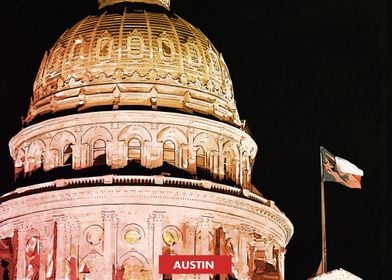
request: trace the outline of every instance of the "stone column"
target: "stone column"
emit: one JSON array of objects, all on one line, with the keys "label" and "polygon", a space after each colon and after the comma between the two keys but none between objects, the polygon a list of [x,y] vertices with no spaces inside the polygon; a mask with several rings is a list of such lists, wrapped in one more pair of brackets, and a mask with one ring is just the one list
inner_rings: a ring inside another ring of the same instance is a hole
[{"label": "stone column", "polygon": [[150,270],[153,271],[154,267],[153,261],[154,259],[154,219],[152,214],[148,219],[147,222],[148,227],[147,228],[148,234],[147,232],[148,240],[148,248],[147,254],[150,265]]},{"label": "stone column", "polygon": [[239,158],[238,157],[235,161],[235,180],[236,184],[238,184],[239,186],[240,182],[241,166]]},{"label": "stone column", "polygon": [[[195,147],[193,142],[194,134],[194,128],[190,127],[187,132],[188,140],[188,144],[187,148],[184,148],[184,158],[186,163],[186,167],[185,164],[183,167],[193,174],[196,173],[196,147]],[[191,123],[190,126],[192,125]]]},{"label": "stone column", "polygon": [[66,279],[66,268],[65,264],[66,259],[68,256],[68,254],[66,246],[66,237],[67,239],[66,232],[67,228],[66,224],[67,222],[67,218],[64,214],[59,216],[55,217],[57,228],[56,237],[57,235],[56,257],[56,279]]},{"label": "stone column", "polygon": [[119,264],[118,255],[118,245],[119,239],[118,241],[119,223],[119,218],[116,214],[114,221],[113,222],[113,232],[112,230],[113,235],[114,253],[112,269],[112,274],[113,272],[115,276],[117,272],[116,269],[117,268]]},{"label": "stone column", "polygon": [[239,237],[238,242],[239,240],[238,251],[238,279],[240,280],[244,280],[248,279],[249,268],[248,261],[248,253],[249,249],[248,245],[250,241],[250,233],[252,232],[252,228],[246,225],[241,225],[239,231]]},{"label": "stone column", "polygon": [[[209,232],[211,228],[212,230],[212,217],[202,215],[204,216],[199,217],[199,220],[197,226],[199,232],[200,230],[200,240],[195,241],[197,242],[201,242],[200,246],[196,247],[200,248],[200,252],[196,252],[200,255],[210,255],[209,246]],[[201,280],[208,280],[210,279],[208,274],[201,274],[199,278]]]},{"label": "stone column", "polygon": [[79,267],[79,253],[80,231],[80,225],[79,221],[75,220],[73,220],[69,222],[70,232],[70,240],[69,247],[70,245],[69,265],[68,263],[69,269],[69,274],[70,280],[78,279]]},{"label": "stone column", "polygon": [[151,127],[150,127],[149,131],[151,135],[151,142],[147,141],[144,144],[142,154],[143,159],[142,160],[142,165],[147,167],[150,168],[158,167],[162,165],[163,161],[163,143],[158,141],[158,132],[159,126],[158,119],[156,120],[154,115],[154,120],[157,123],[151,123]]},{"label": "stone column", "polygon": [[18,241],[17,262],[17,280],[24,280],[25,278],[26,262],[25,258],[26,258],[25,254],[26,242],[26,234],[27,230],[26,226],[22,223],[16,224],[16,228],[18,233]]},{"label": "stone column", "polygon": [[70,249],[71,257],[78,257],[79,253],[79,248],[80,230],[80,225],[79,221],[74,221],[70,226],[71,239],[70,246],[71,246]]},{"label": "stone column", "polygon": [[241,146],[239,150],[239,182],[241,186],[244,184],[244,180],[243,176],[244,174],[243,175],[244,171],[243,173],[244,165],[243,160],[244,160],[243,156],[244,148]]},{"label": "stone column", "polygon": [[83,143],[81,146],[81,168],[84,168],[93,166],[93,147],[86,143]]},{"label": "stone column", "polygon": [[185,228],[185,236],[183,242],[183,253],[186,255],[194,255],[196,254],[195,249],[195,226],[192,224],[188,222],[186,222],[184,226]]},{"label": "stone column", "polygon": [[40,260],[39,279],[45,279],[54,276],[49,272],[53,272],[54,267],[53,260],[53,247],[54,221],[49,221],[51,222],[46,222],[44,227],[40,231]]},{"label": "stone column", "polygon": [[104,269],[103,267],[104,274],[101,276],[105,279],[110,279],[112,276],[113,265],[114,255],[114,248],[115,248],[113,231],[114,227],[115,217],[116,216],[114,211],[102,211],[101,213],[102,217],[104,232],[104,252],[103,250],[104,258]]},{"label": "stone column", "polygon": [[[107,147],[107,151],[108,159],[107,161],[110,166],[114,169],[120,168],[126,166],[122,164],[127,161],[123,158],[125,148],[124,143],[124,141],[118,141],[118,137],[113,137],[113,138],[112,142],[108,142]],[[111,124],[111,128],[112,134],[118,136],[120,127],[118,122],[112,122]],[[116,87],[115,91],[119,90]]]},{"label": "stone column", "polygon": [[255,261],[256,245],[252,237],[252,241],[249,248],[249,279],[253,279],[253,276],[255,268]]},{"label": "stone column", "polygon": [[47,259],[48,243],[48,236],[47,238],[46,233],[43,229],[41,232],[40,230],[40,256],[39,275],[39,279],[46,279],[46,269]]},{"label": "stone column", "polygon": [[[184,223],[183,227],[184,231],[183,240],[183,245],[181,254],[186,255],[196,255],[195,248],[195,234],[196,230],[195,223],[192,218],[188,220],[188,221]],[[194,275],[188,274],[175,274],[177,275],[172,275],[172,279],[174,280],[178,279],[179,280],[193,280],[198,278],[194,278]]]},{"label": "stone column", "polygon": [[164,215],[165,212],[162,212],[154,211],[152,216],[153,222],[153,254],[152,252],[153,260],[153,278],[154,280],[158,280],[162,278],[162,276],[159,272],[159,257],[162,253],[163,242],[162,241],[162,223]]},{"label": "stone column", "polygon": [[[226,241],[226,234],[224,229],[225,225],[223,223],[216,231],[217,236],[216,237],[217,242],[216,246],[217,246],[215,253],[216,255],[220,255],[227,256]],[[221,273],[220,275],[219,273],[220,279],[227,279],[227,274],[225,273]]]},{"label": "stone column", "polygon": [[81,140],[83,132],[83,130],[82,126],[78,126],[80,125],[74,127],[74,135],[76,139],[76,143],[72,146],[72,167],[74,170],[78,170],[80,169],[82,164],[81,161]]},{"label": "stone column", "polygon": [[224,138],[221,134],[218,139],[219,159],[218,157],[218,175],[220,180],[224,179],[224,155],[223,146]]},{"label": "stone column", "polygon": [[285,271],[284,267],[285,257],[285,252],[286,252],[285,248],[281,248],[278,253],[277,259],[278,265],[279,276],[279,280],[284,280],[285,278]]},{"label": "stone column", "polygon": [[239,249],[240,241],[239,243],[240,237],[240,229],[236,226],[229,226],[231,227],[227,227],[227,231],[228,235],[226,236],[230,237],[231,241],[232,251],[232,273],[236,279],[239,278],[240,260],[239,251],[240,247]]}]

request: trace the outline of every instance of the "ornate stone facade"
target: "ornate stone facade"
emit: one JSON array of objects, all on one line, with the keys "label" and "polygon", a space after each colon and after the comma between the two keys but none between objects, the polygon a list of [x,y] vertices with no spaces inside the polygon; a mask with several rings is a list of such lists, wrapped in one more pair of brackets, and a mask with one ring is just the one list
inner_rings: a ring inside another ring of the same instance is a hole
[{"label": "ornate stone facade", "polygon": [[[32,101],[25,122],[27,126],[11,139],[9,146],[15,169],[15,178],[21,179],[22,185],[0,198],[0,253],[3,260],[1,272],[12,279],[239,279],[284,279],[284,257],[287,245],[293,233],[293,225],[273,202],[263,197],[252,183],[252,169],[258,147],[241,123],[236,108],[230,75],[221,55],[200,31],[179,17],[168,12],[169,0],[99,0],[101,15],[88,17],[67,30],[44,57],[35,82]],[[216,275],[163,275],[158,272],[159,256],[166,254],[201,255],[224,255],[232,257],[232,273]],[[39,183],[24,183],[27,179],[39,177]],[[60,171],[54,179],[48,176],[54,171]],[[79,171],[88,171],[90,175],[80,176]],[[48,114],[64,111],[62,116]],[[39,116],[49,118],[37,123]],[[131,168],[133,173],[119,173]],[[158,168],[161,174],[152,173]],[[141,2],[145,10],[139,10]],[[117,13],[111,10],[115,4]]]},{"label": "ornate stone facade", "polygon": [[[88,275],[88,279],[109,279],[113,275],[117,275],[115,279],[161,279],[158,273],[158,256],[169,252],[177,254],[227,254],[233,256],[233,274],[240,279],[259,279],[251,276],[260,266],[256,260],[268,262],[278,270],[283,268],[282,256],[284,255],[284,248],[292,234],[291,224],[271,202],[261,203],[231,195],[191,188],[178,188],[148,184],[136,186],[113,185],[107,186],[103,184],[98,187],[65,188],[24,196],[3,202],[0,207],[1,231],[0,239],[10,236],[17,230],[19,243],[24,250],[18,250],[18,262],[17,271],[18,279],[31,279],[27,275],[44,275],[48,278],[55,275],[57,279],[79,279],[83,273]],[[198,279],[193,276],[176,275],[172,279]],[[39,241],[42,254],[37,254],[36,246]],[[249,257],[256,261],[250,264]]]},{"label": "ornate stone facade", "polygon": [[24,129],[10,141],[11,154],[14,158],[16,175],[31,173],[41,168],[45,171],[69,165],[75,170],[94,166],[95,161],[103,161],[114,170],[125,166],[131,161],[136,161],[148,168],[158,167],[166,162],[195,175],[197,167],[209,172],[214,178],[229,178],[243,187],[250,188],[251,169],[257,152],[257,146],[248,134],[238,128],[219,122],[199,117],[173,113],[138,111],[123,111],[119,110],[102,113],[89,113],[73,115],[48,120]]}]

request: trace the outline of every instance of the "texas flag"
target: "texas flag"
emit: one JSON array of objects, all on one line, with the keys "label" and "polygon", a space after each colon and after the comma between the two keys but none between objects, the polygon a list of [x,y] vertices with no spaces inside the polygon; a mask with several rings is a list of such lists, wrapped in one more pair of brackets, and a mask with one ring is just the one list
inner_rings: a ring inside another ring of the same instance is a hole
[{"label": "texas flag", "polygon": [[350,188],[354,188],[361,189],[361,178],[364,174],[363,170],[360,169],[354,164],[345,159],[335,156],[323,147],[320,147],[321,158],[322,166],[322,177],[324,181],[330,182],[334,182],[339,183]]}]

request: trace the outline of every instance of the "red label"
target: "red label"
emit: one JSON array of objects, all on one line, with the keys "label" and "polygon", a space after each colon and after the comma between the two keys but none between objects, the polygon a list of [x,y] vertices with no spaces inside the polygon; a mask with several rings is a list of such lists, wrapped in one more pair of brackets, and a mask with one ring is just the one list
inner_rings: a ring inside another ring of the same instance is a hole
[{"label": "red label", "polygon": [[232,256],[206,255],[201,255],[197,256],[193,255],[164,255],[159,257],[159,273],[162,274],[214,274],[223,273],[227,274],[231,273],[232,263]]}]

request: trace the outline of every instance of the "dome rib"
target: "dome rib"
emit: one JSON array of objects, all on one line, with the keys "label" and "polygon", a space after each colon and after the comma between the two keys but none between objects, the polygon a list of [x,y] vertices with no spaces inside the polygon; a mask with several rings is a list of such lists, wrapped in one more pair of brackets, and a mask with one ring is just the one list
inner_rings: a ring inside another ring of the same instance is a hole
[{"label": "dome rib", "polygon": [[173,22],[170,20],[168,20],[169,26],[171,26],[172,30],[173,34],[174,32],[175,37],[174,37],[177,44],[178,51],[180,55],[179,56],[180,69],[181,67],[182,71],[183,75],[185,72],[183,57],[184,53],[183,55],[181,45],[179,38],[178,33],[175,27],[174,26]]}]

